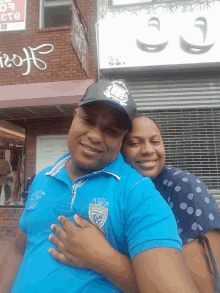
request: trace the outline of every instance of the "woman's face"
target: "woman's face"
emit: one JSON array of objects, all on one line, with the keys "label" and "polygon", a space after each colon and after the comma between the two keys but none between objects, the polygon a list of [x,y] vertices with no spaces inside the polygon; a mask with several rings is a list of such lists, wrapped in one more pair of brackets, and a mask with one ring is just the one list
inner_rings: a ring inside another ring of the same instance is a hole
[{"label": "woman's face", "polygon": [[145,117],[139,117],[134,119],[133,124],[133,128],[132,132],[127,134],[124,138],[122,148],[122,152],[125,157],[126,162],[129,164],[144,176],[147,176],[151,178],[156,178],[162,171],[165,161],[165,150],[160,132],[158,128],[155,123],[151,120]]}]

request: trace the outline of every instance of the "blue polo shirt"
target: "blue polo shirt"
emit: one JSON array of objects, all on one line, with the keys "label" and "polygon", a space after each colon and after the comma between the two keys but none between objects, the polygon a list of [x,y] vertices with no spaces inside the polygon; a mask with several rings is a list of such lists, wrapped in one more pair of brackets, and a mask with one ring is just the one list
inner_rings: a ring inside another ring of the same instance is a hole
[{"label": "blue polo shirt", "polygon": [[184,244],[188,243],[200,235],[208,232],[214,229],[220,229],[220,214],[215,200],[211,194],[209,189],[203,181],[196,176],[186,171],[165,165],[163,170],[158,177],[152,180],[156,188],[169,205],[174,213],[178,226],[178,232]]},{"label": "blue polo shirt", "polygon": [[111,245],[116,249],[132,258],[145,250],[158,247],[171,247],[181,250],[181,240],[178,235],[176,221],[168,205],[155,188],[151,180],[143,177],[135,170],[125,163],[121,155],[113,162],[104,169],[85,175],[72,182],[65,168],[66,163],[72,158],[68,152],[56,162],[54,166],[46,168],[38,174],[32,184],[24,211],[20,219],[20,228],[27,233],[27,247],[11,293],[58,293],[62,291],[66,293],[78,292],[82,293],[113,292],[121,292],[101,275],[91,270],[75,268],[62,264],[52,258],[47,250],[54,245],[47,239],[51,231],[49,226],[53,223],[59,224],[57,219],[59,215],[63,215],[73,221],[73,215],[76,213],[90,221],[100,228]]}]

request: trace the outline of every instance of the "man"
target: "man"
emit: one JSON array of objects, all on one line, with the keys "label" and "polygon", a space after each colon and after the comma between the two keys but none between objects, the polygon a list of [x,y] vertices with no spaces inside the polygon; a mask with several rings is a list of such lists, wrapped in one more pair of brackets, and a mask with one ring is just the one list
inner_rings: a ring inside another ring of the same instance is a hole
[{"label": "man", "polygon": [[[110,283],[105,277],[105,272],[100,274],[88,269],[85,262],[84,269],[76,268],[62,264],[53,259],[48,251],[51,247],[51,243],[48,238],[51,233],[50,227],[52,223],[58,224],[58,218],[62,224],[63,216],[73,221],[73,215],[78,214],[95,224],[100,228],[111,245],[117,250],[128,256],[132,258],[133,268],[137,277],[140,292],[187,293],[198,293],[192,280],[186,268],[183,256],[181,252],[181,241],[178,235],[174,217],[168,206],[155,189],[150,179],[143,177],[123,161],[120,151],[123,138],[127,131],[131,131],[133,118],[136,112],[135,104],[124,82],[119,80],[110,82],[108,81],[95,83],[89,87],[79,104],[79,108],[75,111],[68,138],[69,153],[60,158],[55,165],[45,169],[37,175],[31,187],[25,209],[20,220],[20,228],[23,232],[17,232],[16,239],[8,252],[8,256],[13,262],[13,271],[6,257],[2,266],[0,292],[10,292],[9,280],[13,279],[17,269],[22,259],[22,252],[25,242],[25,232],[27,236],[27,246],[11,292],[16,293],[52,292],[57,293],[62,290],[66,293],[71,292],[119,292],[123,291],[139,292],[132,278],[130,288],[127,281],[125,289],[124,284]],[[129,279],[132,275],[129,267],[122,265],[121,259],[113,259],[111,253],[107,257],[107,262],[113,262],[124,279]]]}]

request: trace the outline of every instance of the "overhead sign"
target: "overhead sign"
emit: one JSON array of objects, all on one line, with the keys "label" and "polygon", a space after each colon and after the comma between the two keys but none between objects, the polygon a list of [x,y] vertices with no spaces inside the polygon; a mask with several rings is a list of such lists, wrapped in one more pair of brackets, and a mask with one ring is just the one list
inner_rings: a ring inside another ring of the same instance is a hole
[{"label": "overhead sign", "polygon": [[203,64],[220,63],[220,35],[217,30],[220,26],[220,4],[214,10],[185,13],[161,14],[132,16],[125,18],[106,20],[99,21],[99,57],[100,69],[104,71],[114,71],[118,69],[128,70],[136,68],[145,70],[155,68],[194,67]]},{"label": "overhead sign", "polygon": [[86,36],[86,32],[84,28],[83,24],[80,18],[80,14],[77,7],[75,5],[73,1],[72,4],[72,16],[73,14],[72,23],[72,45],[75,50],[80,61],[82,67],[88,75],[88,44]]},{"label": "overhead sign", "polygon": [[5,31],[12,31],[25,30],[26,28],[26,0],[0,0],[0,32]]}]

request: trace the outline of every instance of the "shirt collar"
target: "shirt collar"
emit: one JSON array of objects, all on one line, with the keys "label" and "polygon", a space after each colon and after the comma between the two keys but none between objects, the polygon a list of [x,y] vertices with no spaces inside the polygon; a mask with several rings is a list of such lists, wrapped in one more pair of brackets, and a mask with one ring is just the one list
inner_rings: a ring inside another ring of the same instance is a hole
[{"label": "shirt collar", "polygon": [[46,175],[50,175],[53,176],[57,175],[62,168],[65,167],[66,164],[71,158],[70,152],[68,152],[65,154],[60,158],[58,160],[52,168],[51,171],[46,173]]},{"label": "shirt collar", "polygon": [[[98,170],[95,172],[90,173],[91,175],[95,173],[97,174],[101,173],[105,173],[109,174],[113,176],[119,180],[121,179],[122,171],[123,170],[122,165],[124,165],[124,161],[122,155],[119,153],[118,157],[111,163],[108,166],[101,170]],[[66,164],[71,158],[71,156],[70,152],[68,152],[59,159],[58,160],[52,168],[51,171],[47,172],[46,175],[56,176],[62,168],[64,168]]]}]

